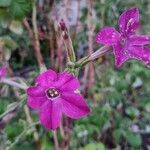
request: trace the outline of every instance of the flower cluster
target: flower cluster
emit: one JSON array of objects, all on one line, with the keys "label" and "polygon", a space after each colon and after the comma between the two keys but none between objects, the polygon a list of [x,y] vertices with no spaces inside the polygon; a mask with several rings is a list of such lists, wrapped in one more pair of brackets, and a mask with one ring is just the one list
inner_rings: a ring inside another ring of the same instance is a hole
[{"label": "flower cluster", "polygon": [[[27,102],[30,107],[39,111],[39,116],[41,124],[45,127],[49,129],[55,129],[60,125],[61,119],[63,113],[70,118],[77,119],[88,115],[90,111],[84,99],[80,94],[76,92],[80,85],[78,79],[71,74],[65,72],[58,74],[52,70],[47,70],[47,71],[39,75],[36,80],[36,85],[27,89],[28,98]],[[123,63],[129,59],[136,59],[141,61],[145,63],[150,68],[150,49],[145,45],[150,44],[150,36],[142,35],[137,35],[135,32],[139,25],[139,10],[136,8],[132,8],[122,13],[119,19],[119,32],[114,29],[116,28],[110,27],[105,27],[97,34],[96,41],[99,43],[108,45],[113,47],[113,51],[115,56],[115,63],[116,67],[120,67]],[[63,31],[66,30],[63,20],[60,24]],[[1,71],[0,74],[4,74],[5,71]]]},{"label": "flower cluster", "polygon": [[56,129],[59,125],[61,120],[62,114],[63,113],[67,116],[71,118],[76,119],[83,117],[89,114],[90,111],[84,99],[79,93],[75,92],[80,86],[78,79],[72,75],[66,72],[65,72],[58,74],[52,70],[47,70],[47,71],[39,75],[36,80],[36,85],[27,89],[28,98],[27,102],[28,104],[31,108],[39,110],[39,115],[40,121],[42,125],[49,129]]},{"label": "flower cluster", "polygon": [[113,47],[113,52],[115,56],[115,63],[116,67],[120,67],[123,63],[129,59],[136,59],[141,61],[149,67],[150,67],[150,49],[145,45],[150,44],[150,36],[142,35],[137,35],[135,32],[136,30],[139,26],[139,10],[136,8],[132,8],[122,13],[124,14],[122,14],[119,18],[119,32],[114,29],[116,28],[110,27],[105,27],[97,34],[96,39],[97,42],[103,44],[109,45]]}]

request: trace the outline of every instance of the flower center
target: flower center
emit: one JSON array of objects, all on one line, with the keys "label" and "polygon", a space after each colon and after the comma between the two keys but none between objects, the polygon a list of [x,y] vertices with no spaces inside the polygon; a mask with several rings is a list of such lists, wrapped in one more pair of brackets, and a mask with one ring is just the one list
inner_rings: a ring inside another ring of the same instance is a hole
[{"label": "flower center", "polygon": [[55,88],[49,88],[46,92],[46,93],[49,99],[50,98],[55,98],[59,96],[60,95],[58,90]]},{"label": "flower center", "polygon": [[123,47],[125,46],[126,40],[126,39],[122,37],[120,42]]}]

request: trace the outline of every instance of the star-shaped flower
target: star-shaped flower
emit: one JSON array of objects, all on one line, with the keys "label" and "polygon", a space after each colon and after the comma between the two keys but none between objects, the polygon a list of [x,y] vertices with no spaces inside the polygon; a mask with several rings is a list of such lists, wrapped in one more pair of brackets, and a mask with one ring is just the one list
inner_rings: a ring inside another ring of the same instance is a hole
[{"label": "star-shaped flower", "polygon": [[42,125],[49,129],[55,129],[59,126],[61,119],[62,113],[71,118],[76,119],[83,117],[88,115],[90,111],[84,99],[79,93],[75,92],[79,87],[80,85],[78,79],[72,75],[66,72],[58,74],[52,70],[47,70],[47,71],[39,75],[36,80],[36,85],[33,87],[29,87],[27,90],[28,98],[27,102],[30,107],[34,109],[38,109],[39,111],[39,115],[40,121]]},{"label": "star-shaped flower", "polygon": [[115,28],[111,27],[105,27],[97,34],[96,39],[97,42],[103,44],[109,45],[113,47],[113,52],[115,56],[115,63],[116,67],[120,68],[122,64],[129,59],[136,59],[141,61],[149,67],[150,67],[150,50],[147,46],[146,48],[145,45],[150,44],[150,36],[143,35],[139,35],[135,34],[135,32],[139,25],[139,10],[136,8],[132,8],[128,10],[127,10],[124,12],[122,14],[119,18],[119,31],[121,32],[116,31]]}]

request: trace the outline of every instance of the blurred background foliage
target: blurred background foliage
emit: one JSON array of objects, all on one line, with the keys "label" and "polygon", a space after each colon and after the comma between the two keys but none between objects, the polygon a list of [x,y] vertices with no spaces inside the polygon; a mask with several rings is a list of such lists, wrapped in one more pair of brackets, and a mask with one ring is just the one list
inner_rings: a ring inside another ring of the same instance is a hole
[{"label": "blurred background foliage", "polygon": [[[13,77],[20,77],[24,78],[28,84],[32,84],[35,77],[39,72],[34,44],[33,40],[29,33],[31,28],[33,35],[37,34],[40,42],[40,49],[47,67],[61,72],[65,67],[66,57],[64,53],[64,46],[60,37],[58,22],[62,19],[65,21],[70,32],[76,54],[78,59],[90,53],[88,49],[91,45],[94,51],[101,46],[95,43],[95,34],[104,26],[113,26],[118,28],[118,17],[123,11],[131,7],[138,7],[140,11],[141,26],[138,32],[142,34],[150,34],[150,0],[95,0],[91,1],[81,0],[61,0],[41,0],[37,1],[31,0],[0,0],[0,43],[5,57],[1,59],[9,64],[9,72],[8,76]],[[88,117],[78,120],[73,121],[72,131],[72,135],[70,139],[70,149],[75,150],[104,150],[108,149],[113,150],[150,150],[150,70],[141,63],[134,60],[129,61],[120,69],[114,68],[114,56],[111,54],[98,59],[91,67],[87,67],[80,72],[81,89],[87,100],[91,109],[91,113]],[[26,128],[27,124],[26,117],[23,110],[20,110],[16,117],[11,120],[3,130],[0,130],[0,150],[4,150],[5,145],[9,145],[15,141],[20,133]],[[0,115],[7,109],[9,104],[17,101],[16,95],[16,91],[5,85],[1,85],[0,110]],[[16,144],[13,149],[18,150],[26,149],[29,150],[37,149],[32,132],[29,130]],[[51,132],[48,132],[40,126],[37,126],[41,146],[41,150],[49,150],[54,149],[54,144]],[[36,1],[37,12],[37,33],[34,32],[33,17],[33,7]],[[32,112],[32,117],[34,121],[38,120],[36,112]],[[59,134],[59,141],[61,144],[62,138]],[[92,41],[90,37],[92,31]]]}]

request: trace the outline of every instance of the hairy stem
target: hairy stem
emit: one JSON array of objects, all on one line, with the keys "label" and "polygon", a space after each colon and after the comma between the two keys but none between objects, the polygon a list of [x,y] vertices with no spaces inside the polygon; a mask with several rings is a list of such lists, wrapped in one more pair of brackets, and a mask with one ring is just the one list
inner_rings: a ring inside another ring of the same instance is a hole
[{"label": "hairy stem", "polygon": [[106,53],[112,50],[112,47],[110,46],[104,46],[102,47],[96,51],[92,54],[81,59],[76,63],[77,66],[82,67],[86,65],[87,64],[92,61],[92,62],[96,60],[98,58],[105,55]]},{"label": "hairy stem", "polygon": [[63,139],[67,138],[65,136],[65,134],[63,125],[63,121],[62,123],[63,119],[60,124],[60,133]]},{"label": "hairy stem", "polygon": [[[36,150],[40,150],[40,146],[39,137],[37,130],[35,126],[32,126],[33,135],[35,144],[36,144]],[[26,116],[28,122],[30,126],[35,123],[32,121],[34,120],[32,120],[30,112],[28,107],[27,106],[26,104],[24,107],[24,109]]]},{"label": "hairy stem", "polygon": [[12,86],[25,90],[28,88],[26,85],[23,85],[11,80],[6,78],[2,78],[0,82],[3,83],[8,84],[8,85]]},{"label": "hairy stem", "polygon": [[53,132],[54,143],[55,145],[55,150],[59,150],[59,143],[58,142],[57,131],[55,130],[51,132]]},{"label": "hairy stem", "polygon": [[[87,22],[88,32],[87,31],[88,39],[88,54],[91,55],[92,55],[93,51],[93,35],[95,28],[95,26],[91,20],[92,20],[96,19],[94,18],[95,14],[94,16],[93,6],[93,2],[90,0],[89,0],[88,7],[88,16],[87,16],[89,21]],[[94,65],[91,61],[91,64],[90,62],[88,66],[85,67],[89,67],[88,79],[91,79],[87,81],[87,88],[92,86],[94,83],[95,82],[94,79],[95,74],[94,69]]]},{"label": "hairy stem", "polygon": [[32,17],[33,31],[35,40],[36,54],[37,52],[38,63],[40,67],[43,67],[44,63],[42,55],[40,51],[40,45],[38,33],[37,20],[37,15],[36,4],[36,0],[33,0],[32,9]]}]

